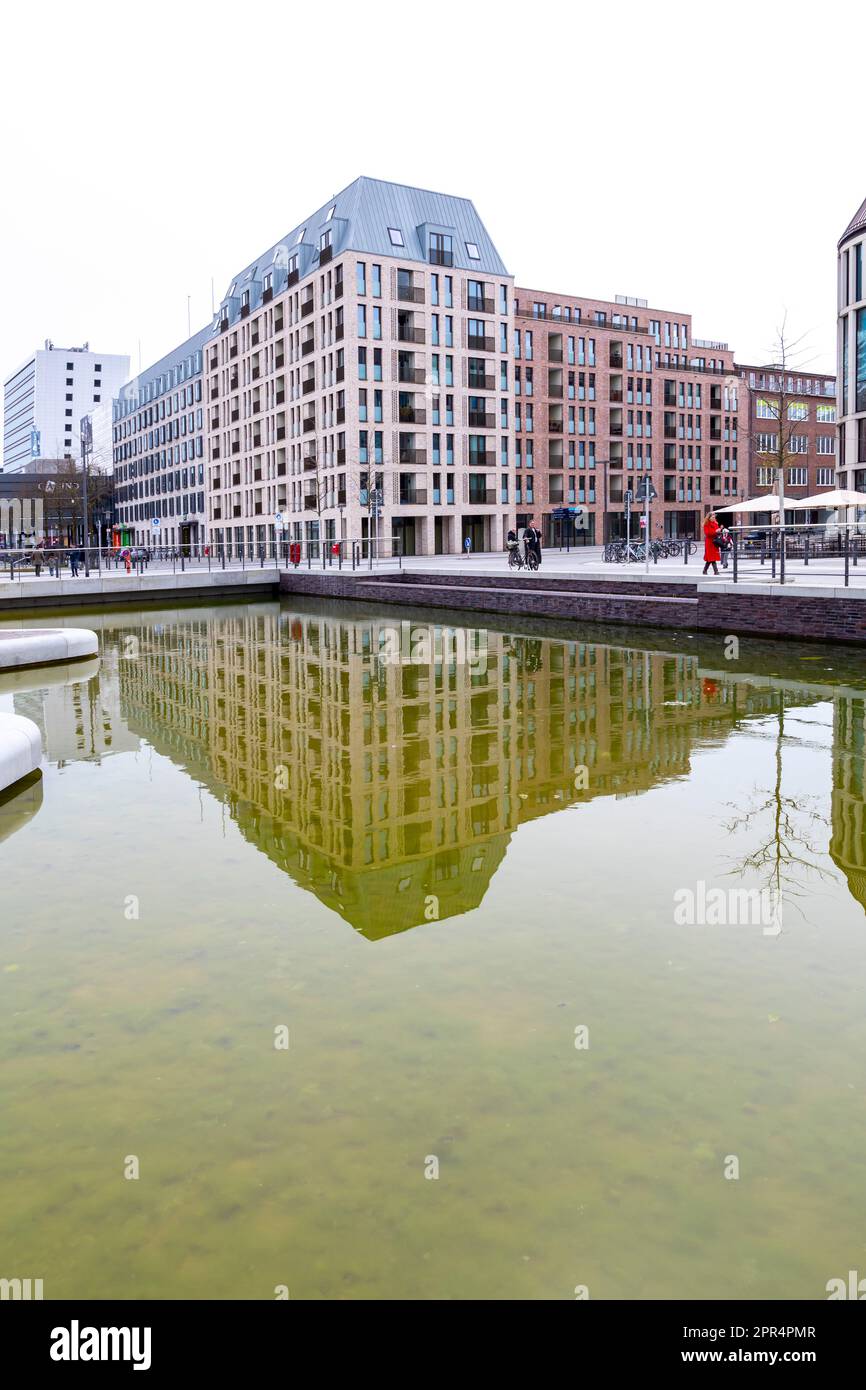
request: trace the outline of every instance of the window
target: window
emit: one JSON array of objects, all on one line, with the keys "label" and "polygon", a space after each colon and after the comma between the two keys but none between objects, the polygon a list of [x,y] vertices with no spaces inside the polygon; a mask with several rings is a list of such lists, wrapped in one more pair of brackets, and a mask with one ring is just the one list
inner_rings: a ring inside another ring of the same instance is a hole
[{"label": "window", "polygon": [[790,402],[788,408],[788,419],[791,421],[799,421],[808,419],[808,404],[805,402]]},{"label": "window", "polygon": [[835,470],[827,467],[817,468],[816,475],[816,486],[834,486],[835,482]]},{"label": "window", "polygon": [[816,408],[816,419],[818,423],[836,423],[836,405],[820,404]]},{"label": "window", "polygon": [[402,247],[405,245],[402,232],[399,228],[388,227],[388,233],[392,245]]},{"label": "window", "polygon": [[300,229],[296,238],[296,245],[299,245],[303,240],[306,231],[306,227]]},{"label": "window", "polygon": [[820,455],[835,455],[835,436],[831,435],[823,435],[816,438],[816,452]]},{"label": "window", "polygon": [[789,448],[789,452],[797,454],[804,454],[808,452],[808,437],[804,435],[792,435],[790,441]]},{"label": "window", "polygon": [[466,244],[467,253],[470,258],[474,260],[480,260],[480,253],[477,244],[468,241]]},{"label": "window", "polygon": [[778,434],[760,433],[756,435],[757,448],[759,453],[774,453],[778,451]]},{"label": "window", "polygon": [[429,263],[447,266],[453,265],[453,238],[449,234],[431,232],[429,236]]},{"label": "window", "polygon": [[778,401],[759,399],[756,406],[756,417],[760,419],[778,419],[780,411],[780,406]]},{"label": "window", "polygon": [[789,485],[794,486],[806,486],[808,481],[808,470],[803,467],[795,467],[787,469],[787,480]]},{"label": "window", "polygon": [[336,209],[336,205],[334,203],[329,209],[326,215],[326,221],[330,221],[333,217]]},{"label": "window", "polygon": [[366,263],[358,261],[356,265],[356,288],[357,294],[362,296],[366,294]]},{"label": "window", "polygon": [[319,244],[320,252],[330,248],[332,241],[332,229],[327,229],[320,235]]}]

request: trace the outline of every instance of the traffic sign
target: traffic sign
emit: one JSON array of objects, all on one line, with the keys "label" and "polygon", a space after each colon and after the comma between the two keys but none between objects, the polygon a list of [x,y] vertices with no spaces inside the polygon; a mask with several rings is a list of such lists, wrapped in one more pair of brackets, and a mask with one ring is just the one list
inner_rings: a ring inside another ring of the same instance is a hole
[{"label": "traffic sign", "polygon": [[151,520],[151,526],[155,529],[159,529],[161,525],[161,519],[158,517],[152,517]]},{"label": "traffic sign", "polygon": [[282,529],[284,523],[284,518],[282,512],[276,512],[273,518],[275,527]]},{"label": "traffic sign", "polygon": [[645,477],[638,480],[636,495],[638,501],[642,502],[654,500],[658,495],[651,478]]}]

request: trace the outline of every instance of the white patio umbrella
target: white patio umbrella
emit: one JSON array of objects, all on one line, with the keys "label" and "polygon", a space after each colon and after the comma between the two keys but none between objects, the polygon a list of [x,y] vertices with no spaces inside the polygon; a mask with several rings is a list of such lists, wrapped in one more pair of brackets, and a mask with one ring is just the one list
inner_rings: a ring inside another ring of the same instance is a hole
[{"label": "white patio umbrella", "polygon": [[[776,514],[779,510],[779,499],[777,495],[771,494],[747,500],[727,506],[718,507],[713,514],[764,512]],[[786,499],[785,508],[801,507],[802,503],[795,499]]]},{"label": "white patio umbrella", "polygon": [[827,508],[834,510],[841,508],[854,507],[866,508],[866,493],[859,492],[849,489],[835,489],[835,490],[796,500],[797,508]]}]

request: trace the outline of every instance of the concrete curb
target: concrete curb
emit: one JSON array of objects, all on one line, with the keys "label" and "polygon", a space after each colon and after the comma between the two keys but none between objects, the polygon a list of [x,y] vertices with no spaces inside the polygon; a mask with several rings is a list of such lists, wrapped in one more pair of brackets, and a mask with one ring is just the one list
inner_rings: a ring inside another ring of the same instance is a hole
[{"label": "concrete curb", "polygon": [[92,657],[98,653],[98,640],[95,633],[87,629],[65,627],[63,628],[27,629],[0,632],[0,671],[68,662],[79,659]]},{"label": "concrete curb", "polygon": [[0,714],[0,791],[27,777],[40,767],[42,754],[42,744],[40,731],[34,722],[22,716],[11,714]]}]

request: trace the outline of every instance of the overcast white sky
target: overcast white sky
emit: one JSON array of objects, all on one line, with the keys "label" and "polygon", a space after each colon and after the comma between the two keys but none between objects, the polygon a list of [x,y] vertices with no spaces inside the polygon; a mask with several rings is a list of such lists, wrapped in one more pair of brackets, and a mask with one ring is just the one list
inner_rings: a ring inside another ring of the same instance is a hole
[{"label": "overcast white sky", "polygon": [[4,15],[4,79],[0,93],[6,214],[2,222],[5,297],[0,322],[0,375],[5,376],[44,339],[130,354],[133,370],[148,365],[186,336],[188,294],[194,331],[211,316],[211,276],[219,299],[237,270],[360,173],[472,197],[517,283],[592,296],[637,295],[662,308],[692,312],[696,336],[728,340],[743,362],[766,359],[784,310],[792,333],[807,340],[802,366],[835,371],[835,242],[866,194],[866,167],[858,167],[863,128],[862,51],[866,19],[854,4],[684,3],[583,6],[440,3],[295,4],[99,4],[9,6]]}]

